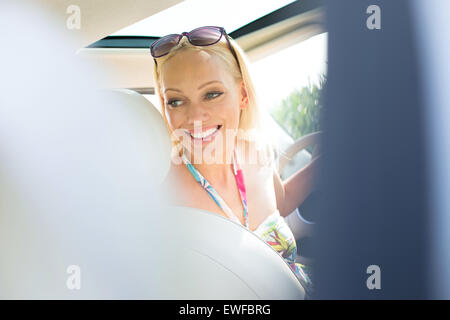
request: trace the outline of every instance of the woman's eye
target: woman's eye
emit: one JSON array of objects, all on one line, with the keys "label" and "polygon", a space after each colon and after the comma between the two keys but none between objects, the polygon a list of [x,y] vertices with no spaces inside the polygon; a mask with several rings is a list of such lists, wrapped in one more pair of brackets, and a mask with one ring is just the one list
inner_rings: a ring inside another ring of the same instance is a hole
[{"label": "woman's eye", "polygon": [[172,107],[176,107],[180,106],[182,102],[181,100],[173,99],[171,100],[169,100],[167,104],[168,105]]},{"label": "woman's eye", "polygon": [[223,92],[220,92],[217,91],[213,92],[209,92],[205,95],[206,99],[213,99],[223,94]]}]

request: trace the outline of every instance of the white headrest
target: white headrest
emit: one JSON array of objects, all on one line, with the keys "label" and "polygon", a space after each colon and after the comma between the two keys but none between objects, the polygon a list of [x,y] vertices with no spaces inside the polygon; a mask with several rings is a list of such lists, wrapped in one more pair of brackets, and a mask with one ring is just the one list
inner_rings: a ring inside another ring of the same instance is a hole
[{"label": "white headrest", "polygon": [[112,99],[119,105],[125,108],[125,112],[123,121],[126,121],[135,137],[130,136],[131,139],[138,139],[137,144],[138,150],[146,160],[146,164],[151,173],[151,177],[154,183],[161,183],[165,177],[170,167],[170,161],[171,143],[169,134],[162,115],[152,103],[142,95],[134,91],[126,89],[115,89],[110,92]]}]

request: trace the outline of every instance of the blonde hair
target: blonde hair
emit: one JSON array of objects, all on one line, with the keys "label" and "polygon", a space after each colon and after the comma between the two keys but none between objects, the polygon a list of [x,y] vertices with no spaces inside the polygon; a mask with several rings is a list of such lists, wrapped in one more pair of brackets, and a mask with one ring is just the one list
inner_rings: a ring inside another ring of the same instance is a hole
[{"label": "blonde hair", "polygon": [[[236,59],[230,49],[227,42],[222,39],[218,43],[208,46],[195,46],[189,43],[187,39],[183,38],[178,45],[172,48],[170,52],[166,55],[157,59],[157,63],[154,63],[153,74],[155,85],[155,94],[159,96],[162,114],[169,132],[172,133],[171,129],[166,116],[164,98],[162,92],[160,69],[163,64],[176,54],[185,50],[191,50],[204,51],[220,58],[236,81],[242,80],[246,89],[248,100],[248,106],[240,111],[238,133],[237,138],[246,141],[252,141],[256,143],[257,149],[263,151],[264,155],[269,158],[269,164],[273,164],[274,157],[273,150],[273,145],[268,138],[263,129],[263,124],[261,112],[258,106],[257,96],[253,82],[251,79],[248,67],[249,63],[245,54],[238,44],[233,39],[229,38],[230,43],[236,55]],[[173,140],[174,145],[179,141]]]}]

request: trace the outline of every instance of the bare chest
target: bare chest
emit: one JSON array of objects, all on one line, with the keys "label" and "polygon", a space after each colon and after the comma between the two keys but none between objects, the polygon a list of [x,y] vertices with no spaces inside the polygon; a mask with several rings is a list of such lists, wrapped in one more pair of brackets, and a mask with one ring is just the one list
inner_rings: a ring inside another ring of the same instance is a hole
[{"label": "bare chest", "polygon": [[[273,183],[273,172],[267,168],[258,168],[254,166],[242,166],[246,186],[249,223],[250,230],[255,230],[264,219],[276,210],[276,201]],[[225,213],[208,193],[194,178],[184,166],[171,170],[170,174],[172,200],[175,205],[191,207],[209,211],[227,217]],[[244,221],[243,205],[236,182],[234,181],[227,186],[219,182],[215,183],[210,181],[211,185],[243,225]]]}]

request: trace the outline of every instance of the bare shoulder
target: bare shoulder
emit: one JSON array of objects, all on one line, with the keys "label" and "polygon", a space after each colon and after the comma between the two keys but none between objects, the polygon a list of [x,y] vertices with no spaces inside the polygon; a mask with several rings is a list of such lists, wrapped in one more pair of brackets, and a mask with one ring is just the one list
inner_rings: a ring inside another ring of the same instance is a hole
[{"label": "bare shoulder", "polygon": [[[266,217],[277,209],[274,184],[274,166],[270,159],[264,158],[270,156],[270,151],[263,148],[259,148],[246,140],[245,157],[245,161],[242,161],[242,168],[244,172],[245,180],[248,196],[249,206],[249,210],[257,221],[261,221]],[[255,160],[255,156],[260,158]]]},{"label": "bare shoulder", "polygon": [[271,150],[270,146],[258,146],[254,141],[241,140],[239,148],[239,156],[241,160],[241,164],[247,168],[247,170],[264,172],[273,176],[273,171],[275,167],[274,163],[274,157],[273,150]]}]

